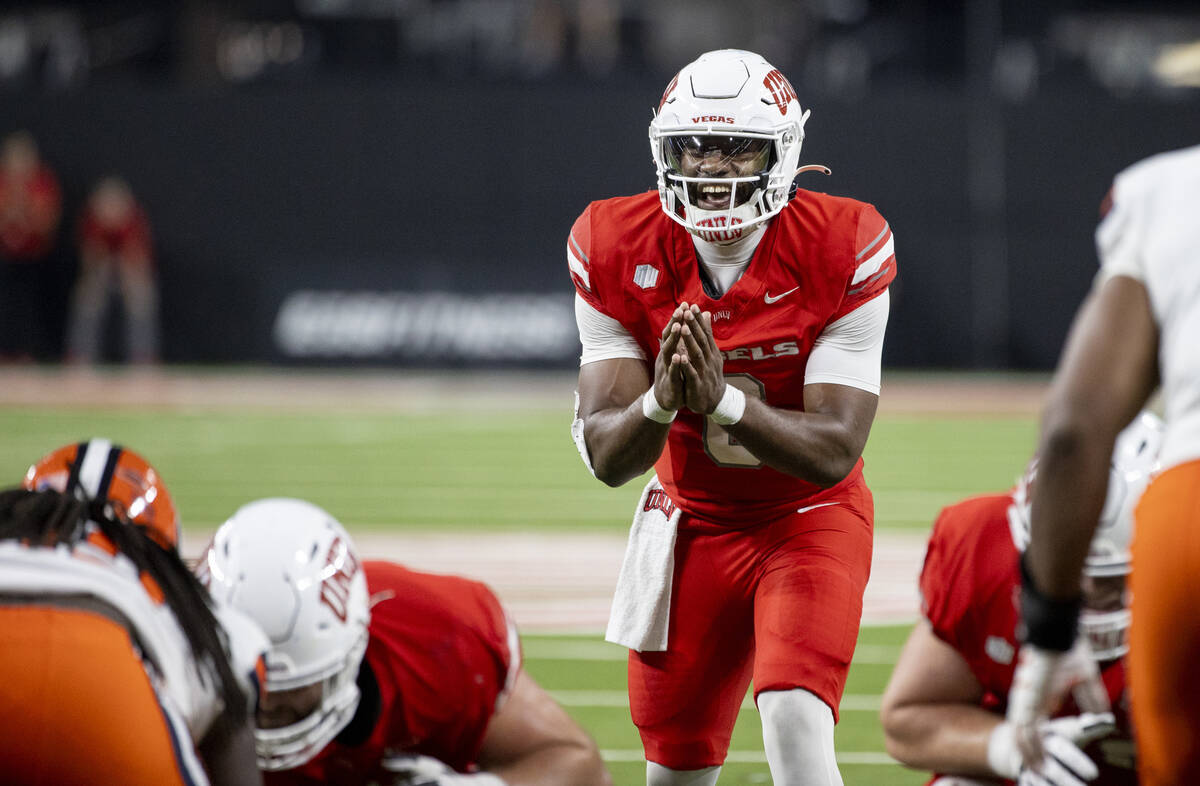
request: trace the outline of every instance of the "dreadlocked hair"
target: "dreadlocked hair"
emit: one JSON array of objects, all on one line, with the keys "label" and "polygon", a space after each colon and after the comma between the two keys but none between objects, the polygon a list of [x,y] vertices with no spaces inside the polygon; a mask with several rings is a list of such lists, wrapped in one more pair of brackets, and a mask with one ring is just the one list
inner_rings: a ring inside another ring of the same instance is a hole
[{"label": "dreadlocked hair", "polygon": [[210,596],[184,563],[176,550],[164,548],[141,527],[118,515],[108,505],[91,503],[54,490],[29,491],[20,488],[0,491],[0,540],[18,540],[27,544],[50,547],[60,544],[72,546],[86,539],[89,521],[142,573],[154,580],[183,632],[202,675],[212,678],[224,706],[220,720],[230,725],[240,725],[246,718],[247,702],[233,674],[229,661],[227,636],[213,614]]}]

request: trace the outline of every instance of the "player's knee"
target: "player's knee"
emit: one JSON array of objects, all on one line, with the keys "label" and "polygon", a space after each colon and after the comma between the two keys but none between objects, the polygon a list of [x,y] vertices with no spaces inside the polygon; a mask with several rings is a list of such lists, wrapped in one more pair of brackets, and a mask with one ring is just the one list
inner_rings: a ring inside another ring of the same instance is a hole
[{"label": "player's knee", "polygon": [[647,762],[646,778],[647,786],[715,786],[722,766],[714,766],[693,770],[675,770],[653,762]]},{"label": "player's knee", "polygon": [[827,734],[832,740],[833,722],[832,710],[823,701],[807,690],[797,688],[792,690],[763,692],[756,698],[765,733],[778,732],[793,738],[820,739]]}]

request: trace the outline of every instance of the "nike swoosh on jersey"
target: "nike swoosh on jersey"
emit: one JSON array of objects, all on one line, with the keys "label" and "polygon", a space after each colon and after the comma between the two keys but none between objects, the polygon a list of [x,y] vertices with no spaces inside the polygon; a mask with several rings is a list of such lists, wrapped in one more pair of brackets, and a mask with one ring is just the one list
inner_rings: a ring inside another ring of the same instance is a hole
[{"label": "nike swoosh on jersey", "polygon": [[764,294],[764,302],[767,304],[773,304],[787,295],[799,289],[799,285],[783,293],[773,297],[769,292]]},{"label": "nike swoosh on jersey", "polygon": [[837,501],[833,502],[820,503],[796,509],[796,513],[803,513],[820,508],[839,504]]}]

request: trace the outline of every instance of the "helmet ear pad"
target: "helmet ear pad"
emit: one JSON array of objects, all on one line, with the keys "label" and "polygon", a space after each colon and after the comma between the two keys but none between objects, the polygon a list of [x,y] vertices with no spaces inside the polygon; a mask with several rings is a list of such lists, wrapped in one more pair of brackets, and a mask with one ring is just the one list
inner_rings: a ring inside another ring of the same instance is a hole
[{"label": "helmet ear pad", "polygon": [[[732,242],[781,211],[794,192],[793,184],[809,111],[802,110],[790,82],[761,56],[744,50],[720,50],[706,53],[682,69],[669,85],[648,128],[662,209],[670,217],[701,238],[715,242]],[[684,172],[671,149],[675,138],[702,137],[742,138],[750,143],[767,142],[771,154],[764,170],[705,178]],[[728,205],[718,209],[706,208],[696,196],[696,186],[732,183],[737,198],[729,198]]]},{"label": "helmet ear pad", "polygon": [[360,699],[356,678],[368,644],[370,612],[365,574],[353,544],[341,524],[321,508],[301,500],[274,498],[252,502],[235,512],[216,533],[197,570],[218,602],[228,604],[255,620],[272,643],[266,657],[266,690],[268,695],[321,684],[321,698],[312,713],[290,725],[255,731],[260,768],[271,770],[290,769],[311,760],[351,721]]}]

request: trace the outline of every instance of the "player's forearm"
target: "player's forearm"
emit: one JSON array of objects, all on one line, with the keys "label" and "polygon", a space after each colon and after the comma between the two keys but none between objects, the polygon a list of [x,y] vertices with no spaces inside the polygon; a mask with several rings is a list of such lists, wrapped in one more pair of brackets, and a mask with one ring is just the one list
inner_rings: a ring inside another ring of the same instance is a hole
[{"label": "player's forearm", "polygon": [[596,748],[592,746],[563,744],[538,750],[514,762],[492,768],[488,770],[502,779],[507,786],[612,786],[612,781]]},{"label": "player's forearm", "polygon": [[864,445],[855,433],[834,416],[774,408],[755,398],[747,397],[745,412],[737,424],[724,427],[737,442],[758,459],[774,469],[826,488],[836,485],[850,473],[861,455]]},{"label": "player's forearm", "polygon": [[1035,484],[1031,517],[1032,543],[1028,553],[1028,567],[1038,589],[1048,596],[1061,599],[1076,597],[1080,594],[1079,577],[1091,537],[1103,506],[1106,492],[1112,443],[1080,419],[1056,417],[1052,408],[1047,414],[1038,455],[1038,476]]},{"label": "player's forearm", "polygon": [[939,704],[910,704],[892,708],[881,715],[887,753],[909,767],[948,774],[972,776],[996,776],[988,762],[988,746],[990,735],[1003,719],[978,707],[955,703]]},{"label": "player's forearm", "polygon": [[619,486],[644,473],[652,467],[662,453],[670,426],[648,419],[643,413],[640,396],[626,407],[597,411],[588,416],[585,422],[584,435],[595,476],[609,486]]}]

